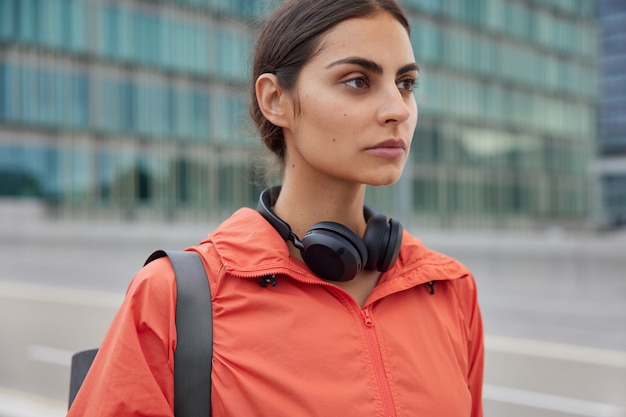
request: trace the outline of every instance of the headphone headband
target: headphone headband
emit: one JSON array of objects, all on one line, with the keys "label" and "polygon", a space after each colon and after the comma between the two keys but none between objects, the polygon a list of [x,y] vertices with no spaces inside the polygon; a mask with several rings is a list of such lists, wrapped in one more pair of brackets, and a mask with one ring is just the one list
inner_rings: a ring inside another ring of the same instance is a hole
[{"label": "headphone headband", "polygon": [[289,224],[275,215],[272,209],[274,203],[281,190],[281,186],[274,186],[276,187],[267,188],[261,193],[257,207],[257,211],[270,223],[279,234],[283,240],[288,241],[292,239],[293,232]]},{"label": "headphone headband", "polygon": [[[279,234],[284,241],[294,241],[294,237],[297,242],[301,240],[293,233],[290,225],[275,214],[272,208],[281,190],[282,186],[273,186],[262,191],[257,206],[257,210],[274,228]],[[364,205],[363,211],[366,222],[375,215],[381,214],[371,207]]]}]

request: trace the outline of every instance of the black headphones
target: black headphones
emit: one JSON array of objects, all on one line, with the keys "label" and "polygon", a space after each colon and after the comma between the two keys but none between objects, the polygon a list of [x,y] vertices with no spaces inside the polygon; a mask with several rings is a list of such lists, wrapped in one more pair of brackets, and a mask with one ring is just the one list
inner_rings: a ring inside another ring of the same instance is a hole
[{"label": "black headphones", "polygon": [[312,226],[301,240],[293,233],[290,226],[276,215],[271,209],[276,198],[280,192],[280,186],[266,189],[261,193],[257,210],[276,230],[285,241],[291,241],[296,248],[300,250],[303,259],[307,266],[317,275],[325,280],[332,281],[348,281],[352,279],[364,268],[368,270],[377,270],[383,272],[389,269],[397,259],[401,244],[403,230],[401,224],[397,221],[390,219],[367,206],[364,207],[364,214],[367,224],[363,239],[355,232],[347,227],[335,222],[319,222]]}]

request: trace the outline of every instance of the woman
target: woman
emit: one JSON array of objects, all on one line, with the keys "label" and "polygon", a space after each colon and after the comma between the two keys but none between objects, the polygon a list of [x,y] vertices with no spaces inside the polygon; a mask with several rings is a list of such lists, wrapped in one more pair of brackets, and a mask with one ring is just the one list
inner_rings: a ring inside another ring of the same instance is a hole
[{"label": "woman", "polygon": [[[395,184],[404,168],[417,120],[417,107],[413,93],[419,74],[410,42],[408,20],[394,0],[287,0],[270,16],[258,40],[253,71],[252,114],[265,143],[283,162],[282,187],[264,191],[257,211],[245,208],[235,213],[193,250],[203,256],[212,289],[214,330],[212,416],[420,416],[439,417],[482,416],[483,335],[473,276],[456,261],[426,248],[395,221],[364,208],[365,187]],[[74,403],[69,416],[173,415],[173,353],[176,345],[174,277],[169,261],[161,259],[146,266],[134,279],[92,369]]]}]

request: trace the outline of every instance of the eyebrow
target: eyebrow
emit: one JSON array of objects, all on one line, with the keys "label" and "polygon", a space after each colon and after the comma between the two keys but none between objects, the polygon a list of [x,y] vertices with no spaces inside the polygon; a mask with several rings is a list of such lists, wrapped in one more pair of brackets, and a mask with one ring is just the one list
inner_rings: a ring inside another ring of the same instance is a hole
[{"label": "eyebrow", "polygon": [[[348,57],[335,61],[331,62],[326,68],[331,68],[335,66],[348,64],[355,65],[359,66],[367,70],[376,74],[382,74],[383,70],[381,66],[375,62],[371,60],[359,57]],[[411,71],[415,71],[419,72],[419,66],[415,63],[411,63],[399,68],[395,75],[400,75]]]}]

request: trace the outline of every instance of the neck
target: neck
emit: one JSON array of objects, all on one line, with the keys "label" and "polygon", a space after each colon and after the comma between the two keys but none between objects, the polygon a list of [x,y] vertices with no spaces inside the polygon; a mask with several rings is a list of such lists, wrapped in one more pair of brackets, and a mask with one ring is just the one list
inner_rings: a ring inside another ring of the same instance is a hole
[{"label": "neck", "polygon": [[302,183],[291,181],[285,181],[282,186],[280,194],[274,205],[274,213],[289,224],[296,235],[301,238],[313,224],[322,221],[333,221],[347,226],[362,236],[365,229],[365,220],[363,214],[363,208],[365,193],[365,185],[345,184],[325,184],[308,182]]}]

